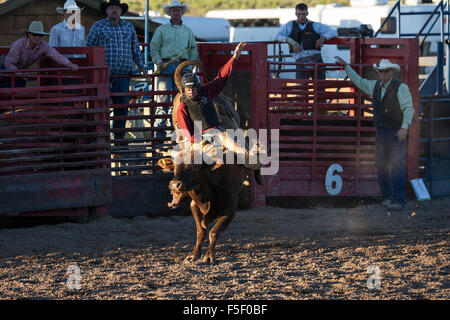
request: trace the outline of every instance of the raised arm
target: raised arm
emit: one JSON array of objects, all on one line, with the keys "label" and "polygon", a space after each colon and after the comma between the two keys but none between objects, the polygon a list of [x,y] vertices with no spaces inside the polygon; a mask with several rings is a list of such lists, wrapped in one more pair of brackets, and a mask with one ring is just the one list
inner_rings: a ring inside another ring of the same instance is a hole
[{"label": "raised arm", "polygon": [[346,61],[341,58],[337,56],[335,57],[337,65],[341,65],[345,67],[345,70],[351,81],[361,90],[366,93],[370,95],[372,95],[376,82],[376,80],[370,80],[360,77],[359,74],[354,71]]},{"label": "raised arm", "polygon": [[219,70],[218,74],[215,79],[205,84],[203,88],[210,99],[215,99],[221,92],[225,86],[232,72],[233,66],[234,64],[239,58],[243,49],[247,44],[241,41],[235,48],[233,56],[229,59],[227,63]]}]

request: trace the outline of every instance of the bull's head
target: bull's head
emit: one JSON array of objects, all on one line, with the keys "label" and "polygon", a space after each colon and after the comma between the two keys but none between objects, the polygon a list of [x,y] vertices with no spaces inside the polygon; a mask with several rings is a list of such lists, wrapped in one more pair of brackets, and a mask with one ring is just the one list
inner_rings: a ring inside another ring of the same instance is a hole
[{"label": "bull's head", "polygon": [[168,204],[169,207],[174,208],[178,207],[182,200],[188,196],[190,196],[200,207],[201,211],[205,211],[209,210],[209,203],[202,200],[202,192],[200,187],[202,180],[209,171],[219,168],[221,165],[214,162],[209,164],[203,161],[197,164],[195,155],[197,151],[191,149],[181,151],[173,156],[174,160],[170,158],[163,158],[158,161],[158,165],[165,170],[173,170],[174,174],[173,178],[169,183],[169,189],[173,197],[172,202]]}]

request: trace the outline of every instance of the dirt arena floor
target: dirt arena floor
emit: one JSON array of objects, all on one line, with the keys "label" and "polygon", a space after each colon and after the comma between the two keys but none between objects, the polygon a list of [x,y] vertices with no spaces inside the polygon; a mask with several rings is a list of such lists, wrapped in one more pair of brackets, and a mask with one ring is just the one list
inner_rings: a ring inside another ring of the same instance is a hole
[{"label": "dirt arena floor", "polygon": [[361,204],[353,208],[333,208],[287,209],[271,207],[239,211],[228,229],[218,241],[215,266],[199,262],[183,263],[185,256],[191,252],[195,239],[194,218],[187,216],[151,217],[141,216],[130,219],[119,219],[106,216],[87,223],[64,223],[23,228],[0,228],[0,299],[287,299],[450,299],[449,266],[449,217],[450,200],[446,198],[422,203],[410,203],[407,210],[390,213],[379,204]]}]

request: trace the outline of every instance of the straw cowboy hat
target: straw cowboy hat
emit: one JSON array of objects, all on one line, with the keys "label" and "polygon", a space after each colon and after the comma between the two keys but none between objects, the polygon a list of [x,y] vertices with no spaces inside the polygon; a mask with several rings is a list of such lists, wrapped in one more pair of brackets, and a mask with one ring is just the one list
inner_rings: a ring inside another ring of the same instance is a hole
[{"label": "straw cowboy hat", "polygon": [[183,15],[188,9],[188,4],[185,2],[181,3],[177,0],[171,0],[173,1],[169,4],[164,4],[163,6],[163,10],[166,15],[169,15],[169,9],[173,7],[181,7],[182,9]]},{"label": "straw cowboy hat", "polygon": [[382,59],[379,63],[379,65],[374,64],[373,67],[378,70],[392,69],[395,72],[397,72],[401,70],[400,66],[397,64],[392,63],[390,60],[386,59]]},{"label": "straw cowboy hat", "polygon": [[76,3],[75,0],[67,0],[64,5],[64,7],[57,7],[56,9],[57,13],[62,14],[67,10],[80,10],[80,11],[84,9],[84,7],[80,9]]},{"label": "straw cowboy hat", "polygon": [[44,30],[43,23],[40,21],[32,21],[29,26],[29,28],[24,30],[24,32],[41,35],[48,35],[51,33],[48,33],[44,32]]},{"label": "straw cowboy hat", "polygon": [[100,5],[100,11],[104,13],[106,16],[106,10],[109,6],[113,5],[120,6],[122,10],[122,11],[121,15],[125,14],[128,10],[128,4],[124,3],[122,3],[122,5],[120,0],[110,0],[109,2],[103,1]]}]

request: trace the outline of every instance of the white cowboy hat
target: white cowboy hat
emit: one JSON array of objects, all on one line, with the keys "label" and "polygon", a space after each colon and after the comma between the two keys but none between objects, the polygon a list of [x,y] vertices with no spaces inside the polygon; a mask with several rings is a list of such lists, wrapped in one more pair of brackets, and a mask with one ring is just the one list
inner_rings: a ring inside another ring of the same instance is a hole
[{"label": "white cowboy hat", "polygon": [[64,7],[57,7],[56,9],[57,13],[62,14],[63,14],[65,10],[80,10],[80,11],[84,9],[84,7],[80,9],[76,3],[75,0],[67,0],[64,5]]},{"label": "white cowboy hat", "polygon": [[44,32],[44,30],[43,23],[40,21],[32,21],[29,26],[29,28],[24,30],[26,32],[34,34],[44,35],[48,35],[51,33],[48,33]]},{"label": "white cowboy hat", "polygon": [[163,10],[166,15],[169,15],[169,9],[173,7],[181,7],[183,12],[183,15],[188,9],[188,4],[185,2],[181,3],[177,0],[171,0],[173,1],[169,4],[163,4]]},{"label": "white cowboy hat", "polygon": [[391,69],[395,71],[393,72],[397,72],[401,70],[400,66],[397,64],[392,63],[390,60],[386,59],[383,59],[380,61],[378,67],[375,63],[373,66],[375,69],[380,70]]}]

